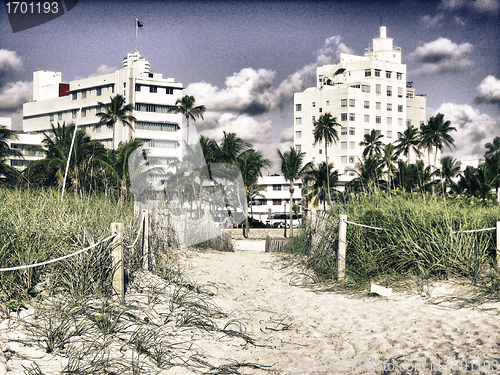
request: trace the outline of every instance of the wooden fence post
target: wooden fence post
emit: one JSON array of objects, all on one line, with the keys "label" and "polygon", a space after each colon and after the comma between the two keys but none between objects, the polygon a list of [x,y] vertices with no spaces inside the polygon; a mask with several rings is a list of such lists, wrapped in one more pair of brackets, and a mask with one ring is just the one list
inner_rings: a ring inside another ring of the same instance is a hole
[{"label": "wooden fence post", "polygon": [[497,221],[496,226],[496,254],[497,266],[500,267],[500,222]]},{"label": "wooden fence post", "polygon": [[337,265],[337,281],[343,281],[345,277],[345,268],[346,246],[346,239],[347,225],[346,221],[347,219],[347,215],[339,215],[338,239]]},{"label": "wooden fence post", "polygon": [[143,211],[144,217],[143,238],[143,247],[142,252],[143,260],[143,264],[142,268],[145,270],[149,270],[149,212],[146,210]]},{"label": "wooden fence post", "polygon": [[112,265],[115,270],[113,277],[113,283],[114,293],[122,297],[124,296],[124,278],[123,257],[122,238],[123,240],[124,224],[122,223],[111,223],[111,229],[112,233],[117,233],[117,236],[113,239],[112,246]]}]

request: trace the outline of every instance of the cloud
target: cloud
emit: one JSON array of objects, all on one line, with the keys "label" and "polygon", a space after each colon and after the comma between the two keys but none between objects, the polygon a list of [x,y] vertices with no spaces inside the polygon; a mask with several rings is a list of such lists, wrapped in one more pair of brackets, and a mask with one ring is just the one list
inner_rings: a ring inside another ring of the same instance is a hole
[{"label": "cloud", "polygon": [[20,68],[22,64],[22,60],[18,57],[16,52],[3,49],[0,49],[0,79],[2,79],[8,74]]},{"label": "cloud", "polygon": [[428,74],[439,74],[459,71],[470,66],[473,63],[467,58],[473,49],[473,45],[469,43],[456,44],[446,38],[442,37],[432,42],[426,43],[424,45],[417,47],[415,51],[409,55],[410,59],[424,64],[423,66],[413,73]]},{"label": "cloud", "polygon": [[490,75],[485,78],[477,88],[477,94],[475,98],[475,102],[480,103],[487,103],[500,105],[500,80],[491,75]]},{"label": "cloud", "polygon": [[23,103],[31,101],[32,96],[32,82],[26,82],[19,81],[15,82],[10,82],[3,86],[0,90],[0,111],[14,111],[22,108]]},{"label": "cloud", "polygon": [[472,15],[476,17],[493,16],[499,14],[500,10],[500,0],[442,0],[440,6],[443,10],[447,11],[460,12]]},{"label": "cloud", "polygon": [[431,28],[436,27],[442,25],[443,22],[445,18],[445,16],[443,13],[439,13],[433,17],[429,15],[424,15],[426,16],[421,17],[420,22],[423,26],[427,28]]},{"label": "cloud", "polygon": [[98,67],[95,73],[92,74],[88,77],[100,76],[98,75],[103,75],[115,72],[115,71],[119,69],[116,67],[110,67],[106,65],[102,65]]},{"label": "cloud", "polygon": [[[445,121],[451,121],[451,126],[455,127],[458,131],[450,133],[454,139],[456,148],[452,148],[452,154],[460,160],[470,160],[483,158],[486,150],[484,146],[487,142],[491,142],[496,134],[500,133],[500,119],[495,120],[486,114],[481,114],[480,111],[468,105],[461,105],[450,103],[443,103],[436,111],[436,113],[443,113]],[[442,150],[444,154],[451,154],[448,148]]]}]

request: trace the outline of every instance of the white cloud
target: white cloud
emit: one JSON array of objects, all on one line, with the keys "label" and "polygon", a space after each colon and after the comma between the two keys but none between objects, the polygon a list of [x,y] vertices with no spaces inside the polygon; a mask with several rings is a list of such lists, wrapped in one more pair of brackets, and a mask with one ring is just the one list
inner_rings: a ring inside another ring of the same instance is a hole
[{"label": "white cloud", "polygon": [[5,111],[12,111],[17,109],[22,108],[22,104],[31,100],[32,96],[32,82],[26,82],[19,81],[15,82],[10,82],[1,88],[0,93],[0,110]]},{"label": "white cloud", "polygon": [[429,15],[424,15],[426,16],[421,17],[420,22],[423,26],[427,28],[431,28],[442,25],[443,21],[444,21],[445,17],[443,13],[439,13],[433,17]]},{"label": "white cloud", "polygon": [[98,67],[95,73],[92,74],[88,77],[100,76],[98,75],[103,75],[115,72],[115,71],[119,69],[116,67],[110,67],[106,65],[102,65]]},{"label": "white cloud", "polygon": [[479,103],[483,103],[500,104],[500,80],[491,75],[490,75],[485,78],[477,88],[477,93],[475,101]]},{"label": "white cloud", "polygon": [[441,37],[441,38],[418,47],[416,49],[409,57],[414,61],[423,63],[423,66],[413,73],[431,73],[435,74],[451,72],[455,72],[468,67],[473,63],[467,58],[473,49],[473,45],[469,43],[456,44],[446,38]]},{"label": "white cloud", "polygon": [[[436,113],[443,113],[445,121],[449,120],[452,126],[458,130],[450,133],[454,139],[456,148],[451,147],[453,156],[460,160],[470,160],[483,158],[485,151],[485,144],[492,141],[495,135],[499,134],[500,128],[500,119],[492,119],[489,115],[480,113],[480,111],[468,105],[461,105],[450,103],[443,103],[436,111]],[[449,154],[450,150],[446,148],[442,150],[444,154]]]},{"label": "white cloud", "polygon": [[442,0],[441,4],[441,8],[445,10],[452,11],[458,11],[470,13],[476,16],[484,16],[495,15],[499,13],[500,9],[500,1],[498,0]]},{"label": "white cloud", "polygon": [[3,49],[0,49],[0,79],[4,75],[20,68],[22,64],[22,62],[15,51],[11,51]]}]

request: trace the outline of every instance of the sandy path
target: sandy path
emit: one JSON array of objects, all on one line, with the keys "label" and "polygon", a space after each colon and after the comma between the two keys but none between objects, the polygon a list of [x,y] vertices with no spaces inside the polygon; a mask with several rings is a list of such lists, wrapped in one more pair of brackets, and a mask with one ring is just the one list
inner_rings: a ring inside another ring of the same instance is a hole
[{"label": "sandy path", "polygon": [[[214,300],[224,311],[245,324],[248,335],[256,339],[259,346],[234,342],[221,351],[220,346],[200,344],[209,359],[224,358],[273,366],[271,373],[277,374],[310,373],[382,373],[393,374],[408,373],[431,374],[455,374],[468,369],[467,373],[500,373],[500,304],[494,304],[478,309],[441,307],[417,295],[395,293],[388,298],[361,296],[349,296],[326,292],[316,293],[309,288],[289,285],[290,277],[278,267],[273,254],[259,251],[237,251],[233,253],[207,252],[195,253],[188,259],[186,272],[200,284],[209,284],[218,287],[218,293]],[[264,373],[259,370],[241,370],[242,373]],[[237,248],[248,248],[248,244],[237,244]],[[448,288],[433,292],[451,292]],[[470,364],[473,360],[475,364],[472,371]],[[480,360],[481,372],[477,369]]]}]

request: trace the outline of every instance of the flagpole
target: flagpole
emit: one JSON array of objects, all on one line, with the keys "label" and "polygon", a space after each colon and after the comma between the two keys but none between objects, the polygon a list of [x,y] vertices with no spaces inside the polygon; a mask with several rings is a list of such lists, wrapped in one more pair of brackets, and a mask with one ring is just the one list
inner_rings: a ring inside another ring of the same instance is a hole
[{"label": "flagpole", "polygon": [[135,23],[136,27],[136,48],[135,50],[137,54],[138,50],[138,18],[136,18],[136,25]]}]

